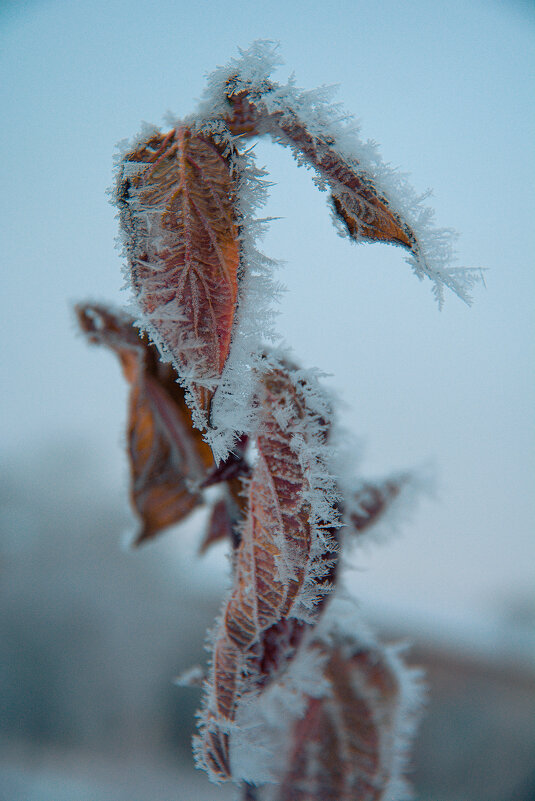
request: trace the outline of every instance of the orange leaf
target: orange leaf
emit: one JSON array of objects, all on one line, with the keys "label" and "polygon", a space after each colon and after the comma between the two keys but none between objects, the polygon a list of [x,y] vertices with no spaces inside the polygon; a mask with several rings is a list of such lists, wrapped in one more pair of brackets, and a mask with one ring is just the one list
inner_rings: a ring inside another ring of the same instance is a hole
[{"label": "orange leaf", "polygon": [[128,440],[132,483],[131,493],[133,504],[141,520],[141,529],[135,540],[136,545],[156,536],[161,530],[182,520],[203,501],[201,493],[197,487],[213,464],[211,450],[203,440],[200,432],[193,428],[190,412],[184,401],[184,390],[177,384],[172,366],[161,363],[155,347],[149,344],[146,337],[141,337],[131,318],[102,306],[87,304],[76,309],[80,326],[91,342],[105,345],[116,352],[122,364],[125,377],[131,386],[129,405]]},{"label": "orange leaf", "polygon": [[163,352],[170,355],[179,374],[187,383],[196,410],[206,418],[217,378],[221,375],[229,350],[237,297],[237,277],[239,262],[238,232],[234,216],[234,182],[227,162],[213,141],[183,125],[167,134],[157,133],[125,155],[118,180],[117,201],[121,211],[121,224],[125,233],[133,287],[138,298],[148,331]]}]

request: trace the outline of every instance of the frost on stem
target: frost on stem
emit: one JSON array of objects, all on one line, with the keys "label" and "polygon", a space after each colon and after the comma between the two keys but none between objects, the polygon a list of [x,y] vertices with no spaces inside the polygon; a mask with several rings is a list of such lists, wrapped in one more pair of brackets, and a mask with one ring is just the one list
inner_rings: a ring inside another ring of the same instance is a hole
[{"label": "frost on stem", "polygon": [[364,142],[325,88],[309,92],[271,80],[278,57],[272,44],[260,41],[209,77],[207,92],[196,114],[174,124],[168,133],[148,127],[126,148],[118,163],[115,195],[137,319],[93,303],[78,306],[79,325],[90,340],[116,351],[130,387],[128,435],[133,503],[142,524],[136,543],[152,538],[206,501],[206,488],[218,485],[200,551],[225,538],[232,544],[233,583],[212,636],[210,665],[194,748],[197,762],[215,782],[231,779],[240,785],[248,801],[399,801],[408,795],[403,775],[421,692],[421,676],[405,667],[398,648],[380,646],[353,611],[339,601],[340,546],[347,541],[365,542],[415,483],[406,472],[380,481],[351,480],[334,451],[336,444],[333,404],[319,385],[315,372],[298,369],[278,350],[273,305],[280,289],[272,277],[274,264],[256,248],[266,222],[257,216],[267,193],[266,173],[256,167],[247,139],[264,135],[291,149],[298,162],[313,170],[317,187],[330,193],[334,221],[350,239],[401,246],[418,278],[429,277],[440,304],[445,286],[467,301],[477,272],[451,268],[452,236],[447,230],[432,228],[432,214],[399,175],[383,163],[374,145]]},{"label": "frost on stem", "polygon": [[335,576],[337,549],[335,532],[339,526],[338,497],[334,480],[329,474],[327,445],[329,408],[313,378],[273,358],[270,370],[262,374],[256,397],[259,413],[259,425],[256,437],[257,458],[247,485],[247,504],[245,517],[239,528],[239,544],[235,554],[234,583],[216,631],[211,675],[207,685],[199,738],[195,746],[199,763],[217,781],[233,777],[229,754],[237,710],[243,699],[258,691],[283,669],[294,653],[306,628],[317,620]]}]

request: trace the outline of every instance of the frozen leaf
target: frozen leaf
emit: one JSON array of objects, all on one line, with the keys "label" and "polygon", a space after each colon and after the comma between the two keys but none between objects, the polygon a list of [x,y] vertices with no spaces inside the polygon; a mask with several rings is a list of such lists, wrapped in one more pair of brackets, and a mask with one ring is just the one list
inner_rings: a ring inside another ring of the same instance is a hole
[{"label": "frozen leaf", "polygon": [[229,756],[229,734],[231,730],[240,693],[243,687],[245,663],[243,655],[222,631],[216,641],[212,661],[212,676],[206,684],[206,696],[204,700],[204,710],[201,717],[200,735],[194,739],[194,751],[198,765],[207,771],[212,781],[219,782],[231,779],[231,772]]},{"label": "frozen leaf", "polygon": [[[260,425],[256,440],[257,459],[248,488],[248,507],[236,560],[234,588],[224,614],[226,633],[240,649],[248,649],[272,626],[290,616],[298,616],[297,601],[311,572],[317,533],[311,523],[310,478],[297,444],[302,439],[306,448],[306,440],[317,425],[317,437],[326,439],[326,422],[315,418],[312,424],[303,386],[283,370],[274,370],[263,377],[258,396],[260,411]],[[316,588],[318,602],[324,592],[318,583]],[[322,541],[326,547],[327,537]]]},{"label": "frozen leaf", "polygon": [[333,598],[316,625],[307,629],[293,658],[260,691],[245,693],[239,701],[229,740],[229,753],[234,780],[247,782],[257,787],[258,798],[264,801],[397,801],[410,797],[404,775],[407,770],[408,751],[423,701],[422,671],[404,664],[399,646],[381,646],[365,628],[351,601]]},{"label": "frozen leaf", "polygon": [[211,138],[199,135],[190,127],[180,126],[166,134],[155,132],[125,155],[119,169],[117,195],[133,287],[141,309],[143,324],[164,355],[171,360],[189,392],[197,420],[207,421],[211,398],[229,351],[237,298],[237,281],[240,254],[234,204],[234,181],[227,161]]},{"label": "frozen leaf", "polygon": [[141,529],[135,540],[136,545],[154,537],[164,529],[184,519],[203,499],[198,486],[213,464],[212,452],[199,433],[192,425],[191,414],[185,402],[183,389],[178,385],[171,365],[161,363],[156,348],[140,335],[131,318],[102,306],[85,304],[76,308],[80,326],[91,342],[104,345],[112,349],[120,359],[125,377],[130,385],[128,441],[132,483],[131,491],[133,504],[141,521]]},{"label": "frozen leaf", "polygon": [[410,671],[404,666],[396,652],[371,643],[358,643],[354,637],[346,642],[334,644],[325,652],[328,658],[324,670],[324,677],[329,681],[330,691],[323,697],[309,697],[303,717],[296,722],[290,738],[291,748],[284,777],[279,788],[269,797],[271,801],[383,801],[388,799],[406,797],[407,788],[402,777],[405,740],[417,707],[419,671]]},{"label": "frozen leaf", "polygon": [[330,492],[324,452],[328,432],[322,399],[316,396],[311,381],[297,370],[280,365],[262,376],[257,394],[260,421],[256,439],[257,459],[247,486],[247,513],[240,527],[241,537],[234,559],[234,584],[216,633],[212,668],[205,699],[196,751],[200,766],[205,768],[215,781],[224,778],[228,760],[229,738],[243,691],[259,691],[277,676],[294,656],[307,628],[318,618],[335,572],[337,558],[335,531],[338,520],[334,493]]},{"label": "frozen leaf", "polygon": [[[388,201],[377,189],[370,177],[366,175],[356,160],[350,161],[341,155],[330,137],[313,135],[292,109],[270,113],[265,105],[255,92],[242,91],[235,93],[230,89],[229,98],[233,112],[228,122],[230,130],[235,134],[258,135],[268,133],[275,140],[292,148],[299,158],[315,169],[330,188],[335,212],[344,223],[351,237],[356,240],[381,241],[401,245],[411,250],[418,249],[416,237],[407,224],[391,209]],[[278,87],[270,86],[265,91],[272,92]]]},{"label": "frozen leaf", "polygon": [[[373,687],[368,689],[370,668],[368,654],[362,654],[345,661],[338,650],[331,654],[325,673],[331,684],[330,698],[310,698],[305,715],[296,725],[292,739],[293,745],[288,772],[281,786],[279,797],[281,801],[292,798],[296,801],[364,801],[378,801],[385,786],[385,777],[381,775],[380,734],[371,699]],[[381,704],[387,708],[396,691],[395,682],[389,672],[375,668],[376,681],[380,681],[386,697],[381,694]]]},{"label": "frozen leaf", "polygon": [[481,278],[481,269],[453,268],[455,234],[451,230],[433,227],[433,211],[422,204],[429,193],[418,196],[403,176],[384,163],[374,143],[360,140],[358,129],[340,105],[331,103],[332,91],[327,87],[306,91],[298,89],[292,79],[284,86],[271,80],[270,73],[280,61],[272,42],[258,41],[228,65],[217,69],[208,79],[208,88],[199,117],[215,124],[223,118],[232,134],[241,137],[268,135],[275,141],[290,147],[298,163],[314,169],[316,186],[330,191],[332,209],[340,231],[356,241],[377,241],[399,245],[407,251],[407,261],[419,278],[429,277],[434,284],[433,291],[441,305],[445,286],[470,304],[470,288]]}]

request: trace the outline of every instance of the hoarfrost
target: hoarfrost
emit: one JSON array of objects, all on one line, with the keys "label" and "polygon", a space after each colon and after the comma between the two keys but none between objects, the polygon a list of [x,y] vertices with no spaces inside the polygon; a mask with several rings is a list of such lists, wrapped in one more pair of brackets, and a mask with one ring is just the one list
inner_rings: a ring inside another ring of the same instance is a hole
[{"label": "hoarfrost", "polygon": [[[404,780],[408,748],[423,697],[421,672],[405,667],[400,646],[381,646],[364,626],[351,601],[342,600],[340,586],[333,590],[341,526],[356,540],[381,537],[424,482],[405,471],[371,483],[357,479],[338,453],[340,441],[333,415],[333,400],[319,384],[317,372],[293,367],[274,327],[276,301],[282,289],[273,277],[277,264],[257,249],[268,220],[259,216],[269,184],[243,139],[266,134],[291,150],[297,163],[312,170],[317,188],[330,191],[333,216],[339,232],[355,241],[381,241],[405,247],[407,263],[419,279],[429,278],[440,307],[447,287],[469,304],[471,287],[480,277],[479,271],[453,267],[455,233],[434,226],[433,213],[401,174],[382,161],[375,143],[361,140],[358,127],[334,99],[332,86],[304,92],[292,78],[279,86],[270,76],[281,63],[276,44],[260,40],[209,76],[207,88],[197,112],[178,125],[193,137],[216,147],[230,181],[218,200],[233,198],[229,240],[239,252],[234,261],[235,301],[226,331],[228,350],[215,370],[202,358],[203,342],[186,329],[176,337],[182,361],[171,350],[155,323],[172,323],[178,330],[185,321],[175,296],[152,313],[140,287],[135,288],[139,322],[157,345],[164,360],[172,361],[187,394],[195,425],[202,430],[217,463],[228,458],[241,434],[250,435],[258,453],[252,476],[244,485],[250,498],[245,520],[234,530],[242,538],[235,555],[235,585],[214,630],[212,659],[195,747],[198,762],[215,782],[231,777],[234,781],[267,786],[266,801],[280,801],[276,786],[287,780],[296,731],[315,701],[321,702],[323,722],[348,731],[340,711],[342,679],[349,677],[348,704],[364,701],[366,724],[377,730],[378,772],[371,777],[380,789],[380,801],[400,801],[410,793]],[[134,188],[127,199],[117,193],[124,229],[130,229],[123,245],[131,265],[163,272],[165,243],[161,204],[148,208]],[[142,178],[145,163],[129,163],[126,152],[161,134],[157,128],[147,127],[126,147],[118,165],[118,184]],[[345,777],[345,793],[351,792],[358,770],[348,757],[354,745],[349,738],[337,757]],[[300,748],[305,741],[313,781],[321,750],[320,734],[301,733]],[[274,649],[273,663],[263,674],[259,664],[268,646]],[[200,682],[203,672],[196,668],[180,677],[182,683]],[[268,391],[267,381],[275,376],[279,384]]]},{"label": "hoarfrost", "polygon": [[[207,87],[197,112],[181,124],[217,143],[236,180],[236,218],[240,243],[240,266],[236,312],[231,333],[230,349],[220,376],[195,363],[194,353],[200,351],[201,342],[186,336],[179,345],[188,358],[179,365],[149,315],[140,313],[138,323],[149,332],[165,360],[173,361],[192,407],[195,424],[203,430],[218,462],[227,458],[239,436],[252,433],[257,423],[253,399],[256,376],[265,366],[261,356],[263,345],[280,339],[274,328],[275,304],[282,288],[272,277],[277,264],[258,250],[257,243],[268,221],[256,216],[265,201],[268,184],[265,171],[257,169],[252,151],[243,148],[243,133],[233,134],[231,99],[244,95],[257,117],[244,130],[245,136],[268,134],[273,140],[291,148],[296,161],[315,171],[315,183],[321,190],[330,189],[333,204],[347,196],[348,185],[341,173],[348,174],[372,192],[381,208],[391,211],[405,235],[405,241],[382,233],[379,239],[408,248],[406,259],[418,278],[430,277],[438,304],[442,304],[445,286],[470,303],[470,288],[480,277],[480,271],[452,267],[455,236],[450,230],[433,227],[433,212],[423,204],[427,195],[417,195],[404,177],[382,161],[375,143],[361,140],[358,127],[338,103],[332,103],[332,86],[306,91],[299,89],[292,77],[282,86],[271,81],[272,71],[282,63],[276,43],[260,40],[208,76]],[[144,210],[133,191],[127,205],[122,204],[123,225],[135,233],[123,243],[130,261],[136,264],[144,255],[136,250],[135,241],[151,241],[154,247],[162,242],[158,216],[160,209]],[[341,233],[357,241],[371,238],[365,225],[357,225],[351,231],[333,206],[336,225]],[[140,174],[144,165],[129,165],[123,156],[118,165],[119,182]],[[192,388],[195,384],[213,394],[209,418]],[[146,124],[137,138],[128,146],[132,149],[160,131]],[[170,310],[158,308],[158,319],[166,316],[179,327],[182,319],[175,306]],[[357,202],[364,220],[371,207],[363,192]],[[136,298],[138,309],[144,299]]]},{"label": "hoarfrost", "polygon": [[[414,233],[415,240],[406,260],[418,278],[428,277],[433,283],[433,293],[441,307],[444,299],[444,287],[449,288],[467,303],[471,302],[470,290],[474,284],[482,279],[481,270],[451,267],[455,254],[456,234],[450,229],[434,227],[434,212],[423,204],[430,192],[418,195],[410,185],[406,177],[383,161],[375,142],[361,140],[358,126],[339,103],[332,103],[333,87],[323,87],[307,91],[298,88],[292,76],[286,84],[278,85],[271,80],[271,73],[281,62],[277,51],[279,46],[272,42],[259,40],[224,67],[220,67],[211,74],[200,110],[202,116],[216,119],[229,113],[228,94],[248,93],[261,106],[266,118],[263,132],[268,134],[277,142],[290,147],[297,162],[316,171],[315,183],[322,191],[330,187],[336,195],[343,187],[321,164],[321,158],[313,159],[287,132],[292,126],[299,125],[313,141],[310,145],[320,156],[328,150],[340,157],[355,174],[363,178]],[[340,233],[347,237],[348,231],[335,213],[335,223]],[[353,237],[366,240],[365,236]]]},{"label": "hoarfrost", "polygon": [[[295,747],[295,726],[303,718],[312,699],[329,701],[336,691],[326,674],[327,665],[335,651],[349,665],[354,657],[362,654],[371,665],[377,663],[393,683],[392,695],[386,703],[379,688],[358,667],[358,661],[353,669],[353,689],[356,698],[364,699],[373,711],[373,722],[380,734],[378,760],[381,769],[375,780],[381,788],[380,801],[400,801],[411,797],[410,788],[403,776],[407,768],[408,749],[423,706],[425,695],[422,673],[419,669],[408,668],[403,661],[404,645],[381,646],[364,625],[353,601],[335,598],[330,603],[318,625],[307,634],[297,654],[284,671],[265,689],[244,694],[239,703],[235,723],[230,734],[230,757],[233,779],[237,782],[245,781],[256,786],[264,786],[262,797],[269,801],[278,801],[280,785],[292,767],[291,762]],[[308,757],[313,756],[315,745],[318,756],[334,744],[312,741],[306,745]],[[343,722],[337,719],[332,703],[329,704],[330,713],[341,727]],[[342,761],[348,757],[338,756]]]}]

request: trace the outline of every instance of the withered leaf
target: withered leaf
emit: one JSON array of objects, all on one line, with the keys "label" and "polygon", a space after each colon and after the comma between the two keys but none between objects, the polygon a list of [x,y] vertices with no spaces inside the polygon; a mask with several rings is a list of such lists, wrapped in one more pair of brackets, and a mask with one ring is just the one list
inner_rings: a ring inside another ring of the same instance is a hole
[{"label": "withered leaf", "polygon": [[198,552],[202,555],[213,544],[222,540],[232,540],[235,525],[237,521],[229,509],[229,501],[226,499],[221,499],[213,505],[211,513],[207,527]]},{"label": "withered leaf", "polygon": [[351,500],[351,509],[347,519],[349,531],[360,535],[373,527],[388,510],[410,482],[411,478],[410,474],[405,473],[380,481],[364,482],[356,492]]},{"label": "withered leaf", "polygon": [[103,306],[86,304],[77,306],[76,310],[80,326],[91,342],[107,346],[117,354],[121,362],[124,374],[131,387],[129,403],[128,442],[131,473],[131,493],[133,505],[141,521],[141,528],[135,540],[136,545],[156,536],[164,529],[184,519],[203,499],[198,486],[214,464],[212,454],[199,431],[193,428],[190,411],[184,400],[184,390],[177,384],[172,365],[160,363],[158,352],[138,330],[130,317]]},{"label": "withered leaf", "polygon": [[[261,688],[283,669],[296,652],[305,630],[320,613],[327,589],[322,585],[333,576],[336,559],[331,531],[322,540],[324,552],[313,554],[318,545],[312,519],[310,497],[311,485],[305,459],[294,442],[301,436],[306,449],[326,440],[328,431],[325,420],[309,408],[306,381],[297,377],[293,369],[280,366],[263,375],[257,392],[260,420],[256,440],[257,459],[247,486],[247,509],[245,519],[240,526],[241,539],[235,554],[234,585],[224,609],[215,644],[211,675],[207,685],[204,715],[196,748],[200,762],[216,779],[223,777],[225,766],[222,754],[228,753],[228,723],[234,720],[245,675],[248,689]],[[298,601],[307,581],[316,605],[303,621]],[[323,556],[325,567],[314,575],[313,558],[321,562]]]},{"label": "withered leaf", "polygon": [[351,237],[356,240],[378,241],[400,245],[418,254],[419,246],[414,232],[391,207],[389,200],[378,190],[370,176],[364,171],[356,159],[348,160],[337,151],[335,143],[325,136],[319,136],[310,132],[295,110],[287,108],[284,112],[269,112],[261,94],[268,94],[278,88],[276,84],[264,82],[263,92],[252,91],[234,91],[231,82],[227,94],[232,110],[227,120],[227,124],[233,133],[247,136],[268,134],[277,142],[289,146],[305,161],[318,172],[321,178],[330,187],[334,211],[344,224]]},{"label": "withered leaf", "polygon": [[199,734],[194,740],[194,752],[199,763],[209,774],[213,781],[224,781],[232,778],[229,759],[229,725],[234,720],[236,709],[243,683],[245,664],[244,658],[234,643],[230,641],[224,630],[220,631],[214,646],[211,671],[211,676],[206,685],[204,708],[199,728]]},{"label": "withered leaf", "polygon": [[213,141],[183,125],[166,133],[155,133],[124,157],[118,180],[117,199],[121,212],[121,224],[126,236],[132,282],[151,336],[158,345],[172,357],[174,365],[181,377],[188,380],[194,407],[206,416],[217,378],[221,373],[230,348],[231,333],[237,301],[237,277],[240,254],[234,206],[234,183],[227,161]]},{"label": "withered leaf", "polygon": [[215,728],[207,728],[204,734],[204,738],[197,747],[194,746],[194,752],[201,765],[208,773],[212,781],[217,783],[231,779],[231,771],[229,757],[229,733],[216,726]]},{"label": "withered leaf", "polygon": [[312,542],[308,478],[293,442],[307,411],[305,398],[300,388],[284,370],[274,370],[264,376],[259,391],[258,403],[261,409],[261,420],[256,441],[257,459],[248,488],[248,506],[236,559],[234,587],[224,613],[226,631],[230,639],[241,649],[247,649],[260,639],[262,633],[289,615],[306,578],[310,566]]},{"label": "withered leaf", "polygon": [[394,729],[397,724],[400,690],[398,677],[383,650],[378,647],[360,649],[349,655],[344,647],[333,647],[325,667],[325,676],[329,680],[331,691],[325,698],[309,698],[304,716],[295,725],[291,740],[292,744],[286,775],[275,795],[277,801],[381,801],[394,773],[399,769],[393,747]]}]

